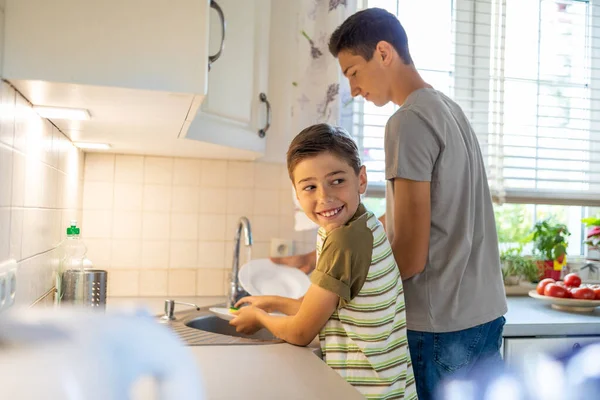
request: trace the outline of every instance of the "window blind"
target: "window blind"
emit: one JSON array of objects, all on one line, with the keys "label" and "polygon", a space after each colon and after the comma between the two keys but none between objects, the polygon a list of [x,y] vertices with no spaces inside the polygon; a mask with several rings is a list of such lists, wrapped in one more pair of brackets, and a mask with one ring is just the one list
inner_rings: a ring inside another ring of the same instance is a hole
[{"label": "window blind", "polygon": [[[362,7],[381,7],[397,15],[407,31],[410,49],[416,66],[426,81],[458,102],[466,113],[478,137],[485,161],[491,191],[497,202],[600,205],[600,0],[432,0],[425,2],[417,0],[367,0],[362,2]],[[383,134],[386,120],[398,108],[392,104],[379,108],[361,99],[354,99],[353,131],[369,173],[371,194],[382,194],[384,180]]]}]

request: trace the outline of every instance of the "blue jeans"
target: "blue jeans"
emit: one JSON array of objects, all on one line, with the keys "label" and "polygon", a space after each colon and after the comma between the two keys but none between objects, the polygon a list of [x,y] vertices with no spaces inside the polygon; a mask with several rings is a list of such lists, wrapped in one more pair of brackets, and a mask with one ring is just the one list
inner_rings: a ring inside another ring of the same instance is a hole
[{"label": "blue jeans", "polygon": [[450,376],[455,377],[466,376],[470,374],[474,367],[493,368],[502,364],[500,349],[502,341],[502,334],[505,321],[504,316],[490,322],[461,331],[442,333],[433,333],[407,330],[408,340],[419,400],[429,400],[434,399],[435,390],[439,383]]}]

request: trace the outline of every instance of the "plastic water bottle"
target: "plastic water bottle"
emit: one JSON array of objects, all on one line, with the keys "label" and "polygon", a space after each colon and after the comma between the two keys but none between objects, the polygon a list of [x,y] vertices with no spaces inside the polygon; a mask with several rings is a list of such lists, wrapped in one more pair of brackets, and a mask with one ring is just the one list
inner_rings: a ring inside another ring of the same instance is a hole
[{"label": "plastic water bottle", "polygon": [[[83,273],[85,256],[87,252],[87,248],[83,242],[80,235],[80,229],[77,225],[77,220],[72,220],[69,227],[66,230],[66,239],[60,244],[60,257],[58,269],[56,276],[56,305],[61,303],[64,295],[65,289],[63,278],[63,274],[69,270],[75,270]],[[84,296],[84,285],[80,284],[75,288],[74,299],[74,304],[83,304]]]}]

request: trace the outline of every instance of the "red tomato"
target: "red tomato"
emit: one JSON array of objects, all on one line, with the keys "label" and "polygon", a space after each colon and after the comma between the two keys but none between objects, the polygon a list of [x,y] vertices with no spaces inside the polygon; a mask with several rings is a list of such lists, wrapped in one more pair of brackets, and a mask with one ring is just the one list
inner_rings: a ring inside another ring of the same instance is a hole
[{"label": "red tomato", "polygon": [[575,287],[579,287],[581,284],[581,279],[578,275],[574,273],[570,273],[565,276],[564,281],[564,282],[566,286]]},{"label": "red tomato", "polygon": [[572,288],[573,290],[574,288],[565,287],[566,291],[565,296],[565,298],[573,298],[572,292]]},{"label": "red tomato", "polygon": [[576,288],[571,291],[573,298],[577,299],[586,300],[593,300],[595,299],[595,295],[594,291],[590,288],[586,287],[579,287],[581,288]]},{"label": "red tomato", "polygon": [[537,293],[541,295],[544,295],[544,291],[546,286],[549,284],[554,284],[556,281],[553,279],[549,278],[545,278],[538,283],[537,288]]},{"label": "red tomato", "polygon": [[600,286],[597,286],[592,289],[595,293],[595,300],[600,300]]},{"label": "red tomato", "polygon": [[551,297],[561,298],[565,298],[567,295],[567,290],[563,287],[553,283],[547,284],[544,290],[544,295]]}]

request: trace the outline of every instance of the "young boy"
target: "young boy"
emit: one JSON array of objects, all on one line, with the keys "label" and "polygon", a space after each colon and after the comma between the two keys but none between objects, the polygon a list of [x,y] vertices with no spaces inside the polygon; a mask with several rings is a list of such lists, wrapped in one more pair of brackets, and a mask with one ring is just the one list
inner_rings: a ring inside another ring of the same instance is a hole
[{"label": "young boy", "polygon": [[[317,257],[316,268],[311,276],[312,284],[303,298],[298,300],[273,296],[245,297],[235,305],[249,304],[236,312],[236,317],[230,322],[239,332],[252,333],[264,327],[280,338],[290,343],[305,346],[318,334],[324,360],[367,398],[413,399],[417,397],[407,340],[405,310],[402,281],[383,227],[374,215],[364,207],[360,199],[367,186],[366,170],[361,164],[356,144],[343,129],[325,124],[318,124],[303,130],[292,142],[287,154],[287,166],[298,199],[306,215],[320,226],[317,239]],[[289,316],[285,317],[268,315],[273,311],[279,311]]]}]

